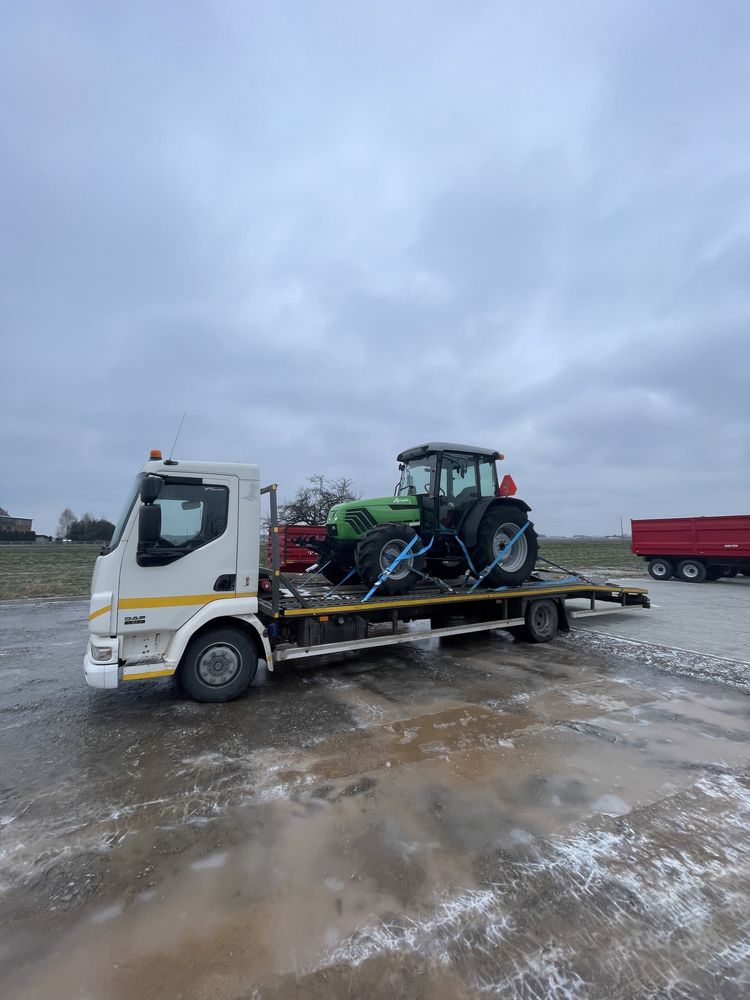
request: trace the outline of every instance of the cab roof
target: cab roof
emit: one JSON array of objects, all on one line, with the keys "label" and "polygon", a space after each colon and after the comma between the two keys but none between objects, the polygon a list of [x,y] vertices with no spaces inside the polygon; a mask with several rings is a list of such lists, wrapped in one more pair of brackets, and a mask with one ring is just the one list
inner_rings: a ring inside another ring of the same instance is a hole
[{"label": "cab roof", "polygon": [[429,442],[403,451],[397,457],[397,461],[406,462],[423,456],[430,453],[443,451],[481,456],[496,460],[503,457],[497,450],[468,445],[443,442]]}]

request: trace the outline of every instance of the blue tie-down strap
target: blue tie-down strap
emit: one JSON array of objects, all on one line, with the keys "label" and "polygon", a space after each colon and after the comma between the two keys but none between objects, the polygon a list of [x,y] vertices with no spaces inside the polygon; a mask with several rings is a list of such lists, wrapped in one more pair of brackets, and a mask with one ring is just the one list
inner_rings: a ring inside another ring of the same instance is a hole
[{"label": "blue tie-down strap", "polygon": [[[419,540],[419,536],[415,534],[414,538],[407,544],[391,563],[380,575],[370,590],[362,599],[362,603],[367,602],[370,598],[381,585],[392,573],[398,564],[408,556],[409,556],[414,545]],[[428,544],[411,555],[415,558],[425,554],[431,547],[434,541],[434,534]]]},{"label": "blue tie-down strap", "polygon": [[476,581],[469,590],[469,593],[472,593],[508,552],[525,531],[529,528],[530,522],[527,521],[517,532],[501,551],[499,552],[491,563],[481,571]]}]

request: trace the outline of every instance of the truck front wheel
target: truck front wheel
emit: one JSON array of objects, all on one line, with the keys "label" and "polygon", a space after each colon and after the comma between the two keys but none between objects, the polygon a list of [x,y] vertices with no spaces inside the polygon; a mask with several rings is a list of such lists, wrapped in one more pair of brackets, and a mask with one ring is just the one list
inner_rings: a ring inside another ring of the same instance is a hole
[{"label": "truck front wheel", "polygon": [[252,681],[257,670],[258,656],[253,643],[241,628],[232,626],[218,626],[206,630],[191,640],[183,656],[179,669],[179,684],[196,701],[218,703],[233,700],[242,694]]},{"label": "truck front wheel", "polygon": [[656,580],[668,580],[672,578],[674,571],[672,563],[668,560],[663,558],[658,558],[649,561],[647,569],[650,576]]},{"label": "truck front wheel", "polygon": [[702,562],[692,559],[682,560],[678,565],[677,570],[677,576],[682,580],[688,582],[703,582],[706,578],[707,572],[706,567]]}]

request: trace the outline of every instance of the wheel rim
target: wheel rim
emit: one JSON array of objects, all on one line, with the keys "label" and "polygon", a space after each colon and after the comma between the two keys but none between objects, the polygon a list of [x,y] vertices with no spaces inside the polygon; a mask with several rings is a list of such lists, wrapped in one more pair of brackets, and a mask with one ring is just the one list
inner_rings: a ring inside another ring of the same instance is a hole
[{"label": "wheel rim", "polygon": [[652,565],[652,571],[654,576],[665,576],[667,573],[667,569],[665,564],[661,562],[653,562]]},{"label": "wheel rim", "polygon": [[545,634],[550,631],[552,619],[552,613],[551,608],[545,605],[538,605],[533,609],[532,616],[532,627],[537,634]]},{"label": "wheel rim", "polygon": [[[381,572],[387,569],[404,549],[408,543],[400,539],[391,539],[384,544],[380,552],[379,561]],[[413,560],[410,554],[409,556],[399,563],[390,575],[389,579],[394,580],[402,580],[408,576],[412,569]]]},{"label": "wheel rim", "polygon": [[[512,547],[498,563],[501,568],[507,572],[515,572],[525,564],[528,552],[528,544],[525,534],[519,537]],[[520,526],[511,522],[507,522],[498,527],[493,538],[493,559],[497,557],[498,553],[506,546],[517,533]]]},{"label": "wheel rim", "polygon": [[197,662],[197,674],[204,683],[213,687],[223,686],[231,682],[237,675],[241,668],[241,655],[235,647],[227,643],[217,643],[206,648],[201,654]]},{"label": "wheel rim", "polygon": [[695,579],[699,574],[698,567],[694,564],[688,564],[683,567],[683,574],[686,578],[691,579]]}]

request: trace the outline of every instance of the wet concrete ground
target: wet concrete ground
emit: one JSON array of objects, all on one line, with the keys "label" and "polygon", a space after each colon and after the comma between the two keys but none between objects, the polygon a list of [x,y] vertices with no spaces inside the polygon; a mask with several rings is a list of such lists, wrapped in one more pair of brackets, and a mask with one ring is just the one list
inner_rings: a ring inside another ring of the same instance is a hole
[{"label": "wet concrete ground", "polygon": [[115,692],[91,692],[81,677],[87,604],[75,602],[0,605],[0,824],[1,878],[0,993],[4,998],[337,998],[747,997],[750,992],[750,697],[734,687],[681,676],[679,654],[668,667],[614,639],[581,633],[536,648],[514,643],[501,633],[318,661],[277,674],[230,706],[203,706],[184,700],[169,681],[135,682]]}]

